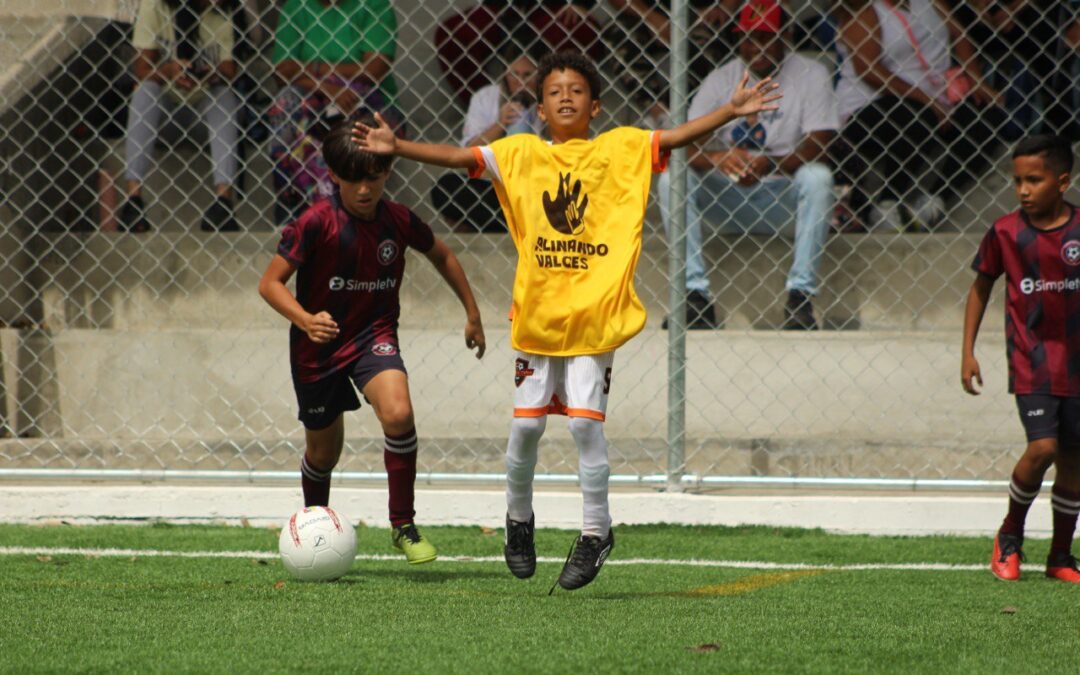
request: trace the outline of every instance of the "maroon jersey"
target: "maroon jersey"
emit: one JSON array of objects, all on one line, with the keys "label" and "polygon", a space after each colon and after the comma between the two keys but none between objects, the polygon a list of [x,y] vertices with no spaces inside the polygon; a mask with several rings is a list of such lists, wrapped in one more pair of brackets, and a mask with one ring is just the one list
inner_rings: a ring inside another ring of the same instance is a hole
[{"label": "maroon jersey", "polygon": [[1080,210],[1070,204],[1072,215],[1065,224],[1052,230],[1040,230],[1032,226],[1021,210],[998,219],[982,240],[972,267],[978,272],[995,279],[1003,274],[1006,278],[1006,336],[1009,365],[1009,391],[1016,394],[1040,394],[1069,397],[1080,396]]},{"label": "maroon jersey", "polygon": [[338,324],[340,332],[337,338],[325,344],[315,344],[295,324],[290,330],[290,355],[294,374],[300,382],[312,382],[349,365],[367,349],[384,344],[397,345],[397,330],[400,311],[399,292],[405,266],[405,247],[411,247],[422,253],[430,251],[435,242],[432,230],[405,206],[383,199],[378,204],[374,220],[365,221],[349,214],[336,195],[312,206],[295,221],[284,228],[277,252],[296,267],[296,298],[304,309],[311,313],[327,311]]}]

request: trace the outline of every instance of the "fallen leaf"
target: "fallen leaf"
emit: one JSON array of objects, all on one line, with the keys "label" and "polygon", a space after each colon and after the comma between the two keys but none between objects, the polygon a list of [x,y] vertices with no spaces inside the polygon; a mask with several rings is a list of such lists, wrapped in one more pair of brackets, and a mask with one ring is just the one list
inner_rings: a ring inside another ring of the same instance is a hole
[{"label": "fallen leaf", "polygon": [[481,527],[480,530],[482,535],[489,536],[493,536],[499,533],[495,529],[488,527]]},{"label": "fallen leaf", "polygon": [[240,519],[240,523],[242,527],[247,528],[251,527],[250,522],[245,516]]},{"label": "fallen leaf", "polygon": [[269,563],[265,560],[261,559],[253,559],[251,564],[262,566],[267,566],[268,564]]},{"label": "fallen leaf", "polygon": [[286,585],[284,581],[279,581],[274,584],[274,589],[278,589],[279,590],[285,587],[285,585]]},{"label": "fallen leaf", "polygon": [[50,562],[52,561],[52,557],[47,555],[39,555],[36,559],[40,562],[45,563]]},{"label": "fallen leaf", "polygon": [[1009,606],[1002,608],[1001,613],[1004,614],[1009,614],[1009,615],[1017,613],[1017,608],[1012,606]]},{"label": "fallen leaf", "polygon": [[718,651],[722,648],[718,643],[706,643],[687,648],[688,651],[695,653],[706,653]]}]

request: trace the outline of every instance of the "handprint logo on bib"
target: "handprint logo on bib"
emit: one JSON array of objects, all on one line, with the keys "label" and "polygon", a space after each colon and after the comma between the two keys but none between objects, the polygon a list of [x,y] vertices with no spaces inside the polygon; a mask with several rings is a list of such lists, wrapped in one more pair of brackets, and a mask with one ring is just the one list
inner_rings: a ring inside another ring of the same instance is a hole
[{"label": "handprint logo on bib", "polygon": [[589,199],[587,194],[583,196],[579,203],[579,196],[581,192],[581,181],[576,179],[571,187],[572,175],[568,173],[564,175],[560,172],[559,188],[553,200],[546,189],[543,195],[543,203],[546,214],[552,227],[560,233],[576,235],[581,233],[584,228],[584,218]]}]

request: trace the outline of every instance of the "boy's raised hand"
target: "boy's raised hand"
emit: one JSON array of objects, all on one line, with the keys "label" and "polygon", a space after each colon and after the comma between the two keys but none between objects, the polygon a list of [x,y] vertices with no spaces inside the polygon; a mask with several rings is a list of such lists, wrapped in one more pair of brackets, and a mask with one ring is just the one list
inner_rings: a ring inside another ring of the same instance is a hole
[{"label": "boy's raised hand", "polygon": [[744,71],[738,86],[732,96],[730,102],[736,115],[743,116],[754,114],[759,112],[777,110],[779,106],[772,103],[782,98],[782,93],[774,91],[780,86],[772,81],[772,77],[767,77],[750,87],[746,87],[749,80],[749,71]]},{"label": "boy's raised hand", "polygon": [[359,121],[353,125],[352,140],[363,149],[376,154],[386,155],[395,153],[397,139],[391,128],[380,114],[376,112],[374,116],[378,126],[374,128],[368,126]]}]

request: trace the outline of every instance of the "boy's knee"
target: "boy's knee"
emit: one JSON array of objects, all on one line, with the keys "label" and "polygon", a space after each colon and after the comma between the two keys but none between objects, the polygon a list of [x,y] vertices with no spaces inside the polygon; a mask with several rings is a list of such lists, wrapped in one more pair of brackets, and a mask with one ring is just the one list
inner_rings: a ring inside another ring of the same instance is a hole
[{"label": "boy's knee", "polygon": [[546,426],[546,416],[540,416],[536,417],[514,417],[512,423],[513,431],[528,440],[536,440],[544,433]]},{"label": "boy's knee", "polygon": [[1056,438],[1045,438],[1029,441],[1026,451],[1027,456],[1033,461],[1040,465],[1047,467],[1054,462],[1058,449],[1058,442]]},{"label": "boy's knee", "polygon": [[582,417],[570,417],[568,424],[570,433],[577,443],[590,443],[603,438],[603,423],[598,420]]},{"label": "boy's knee", "polygon": [[818,193],[832,190],[834,183],[832,170],[825,164],[818,162],[809,162],[798,168],[794,175],[794,180],[801,193],[808,194]]},{"label": "boy's knee", "polygon": [[377,411],[379,419],[385,431],[392,433],[402,433],[414,427],[413,412],[411,404],[408,400],[401,400],[383,404]]}]

